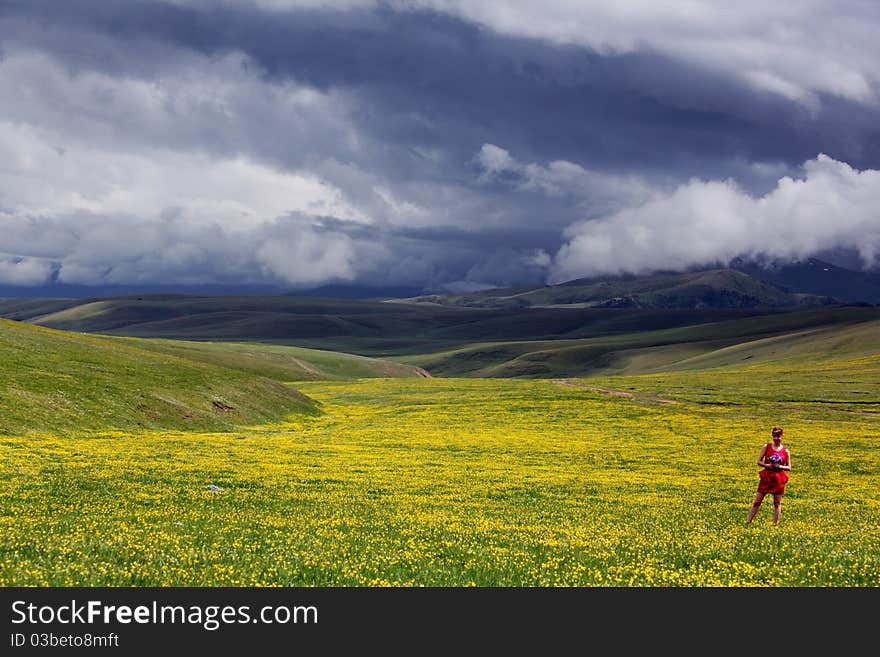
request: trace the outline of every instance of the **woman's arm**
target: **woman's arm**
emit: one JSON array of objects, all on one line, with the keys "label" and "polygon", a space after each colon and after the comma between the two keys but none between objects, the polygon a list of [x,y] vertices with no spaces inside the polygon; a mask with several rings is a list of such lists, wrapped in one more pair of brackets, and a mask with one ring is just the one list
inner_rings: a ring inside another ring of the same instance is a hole
[{"label": "woman's arm", "polygon": [[787,459],[785,464],[777,466],[781,470],[786,470],[791,471],[792,468],[791,463],[791,457],[790,450],[786,449]]},{"label": "woman's arm", "polygon": [[762,449],[757,460],[757,465],[764,467],[769,467],[769,464],[765,463],[764,460],[766,453],[768,445],[766,443]]}]

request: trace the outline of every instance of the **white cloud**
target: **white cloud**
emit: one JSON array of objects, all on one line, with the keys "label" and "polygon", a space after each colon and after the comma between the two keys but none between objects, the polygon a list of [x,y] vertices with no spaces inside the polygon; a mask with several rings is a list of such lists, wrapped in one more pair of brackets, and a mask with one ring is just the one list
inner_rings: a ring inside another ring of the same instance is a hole
[{"label": "white cloud", "polygon": [[525,259],[526,264],[532,265],[537,267],[546,268],[552,263],[552,258],[549,253],[542,249],[538,249],[526,256]]},{"label": "white cloud", "polygon": [[688,266],[727,262],[735,256],[745,254],[775,257],[803,257],[827,248],[843,247],[857,249],[866,265],[875,264],[880,250],[880,170],[859,170],[822,154],[803,164],[804,178],[782,177],[771,192],[756,198],[743,191],[733,181],[709,181],[693,180],[672,192],[597,220],[580,222],[566,231],[568,241],[556,254],[550,280],[557,282],[600,273],[644,272],[661,269],[680,269]]},{"label": "white cloud", "polygon": [[350,281],[355,279],[358,273],[371,270],[379,261],[388,257],[388,251],[381,245],[357,239],[338,231],[318,231],[308,226],[299,225],[291,230],[270,230],[255,252],[257,260],[263,270],[270,278],[299,286],[305,286],[333,281]]},{"label": "white cloud", "polygon": [[373,192],[382,202],[386,211],[383,215],[393,223],[400,224],[409,224],[407,225],[430,223],[431,219],[431,213],[424,207],[412,202],[398,198],[388,187],[379,185],[373,187]]},{"label": "white cloud", "polygon": [[475,158],[476,161],[483,170],[483,179],[489,179],[499,174],[512,170],[517,171],[522,167],[513,159],[508,151],[493,144],[485,143],[481,148]]},{"label": "white cloud", "polygon": [[230,228],[217,223],[195,223],[169,212],[158,220],[128,215],[113,216],[86,214],[31,218],[0,213],[0,223],[3,227],[0,248],[0,282],[19,285],[37,285],[47,282],[52,275],[61,283],[85,285],[103,285],[165,282],[177,284],[224,284],[271,283],[301,286],[332,281],[346,281],[382,266],[391,256],[384,247],[367,238],[359,238],[325,226],[321,219],[303,215],[290,215],[252,225]]},{"label": "white cloud", "polygon": [[536,163],[523,163],[512,156],[507,150],[492,144],[484,144],[474,159],[482,170],[479,179],[483,182],[495,181],[507,184],[520,191],[536,191],[551,197],[569,197],[573,199],[579,212],[589,216],[606,214],[625,205],[631,205],[646,199],[655,192],[655,188],[638,176],[613,174],[587,169],[575,163],[563,160],[552,161],[544,165]]},{"label": "white cloud", "polygon": [[52,263],[47,261],[35,258],[25,258],[0,255],[0,284],[20,286],[34,286],[44,284],[52,274]]},{"label": "white cloud", "polygon": [[163,148],[113,152],[71,136],[0,120],[0,196],[4,212],[21,216],[55,216],[65,214],[135,215],[156,219],[170,212],[194,223],[219,224],[229,228],[253,226],[290,212],[306,212],[333,216],[354,222],[369,222],[369,218],[347,203],[341,191],[310,174],[278,170],[242,156],[231,158],[214,158],[202,153],[173,151]]},{"label": "white cloud", "polygon": [[48,216],[69,213],[133,214],[157,218],[164,212],[174,212],[194,222],[218,223],[230,226],[253,225],[289,212],[308,212],[331,215],[354,221],[369,221],[358,210],[347,204],[341,192],[309,174],[281,171],[244,157],[214,158],[202,153],[173,151],[163,148],[113,152],[82,141],[66,134],[0,121],[0,192],[5,210],[19,215]]},{"label": "white cloud", "polygon": [[[278,121],[282,138],[308,145],[309,131],[329,131],[344,144],[350,137],[349,131],[329,129],[337,121],[325,95],[289,84],[267,85],[241,67],[245,62],[238,54],[215,60],[188,54],[178,69],[157,81],[110,77],[94,72],[73,73],[45,55],[16,52],[0,61],[0,198],[0,254],[0,281],[24,285],[44,284],[54,272],[60,282],[78,284],[255,282],[276,281],[294,285],[352,278],[382,253],[382,249],[322,227],[320,216],[359,227],[374,219],[350,202],[343,191],[306,167],[294,168],[246,155],[260,149],[241,147]],[[227,142],[204,137],[229,131]],[[254,135],[240,135],[243,129],[255,129]],[[207,151],[203,142],[220,149]]]},{"label": "white cloud", "polygon": [[237,53],[216,59],[190,54],[182,55],[176,70],[154,80],[107,76],[97,72],[72,72],[47,55],[17,51],[0,60],[0,165],[0,209],[30,216],[85,212],[155,217],[170,208],[191,220],[236,224],[256,224],[289,212],[324,214],[358,222],[370,219],[347,202],[342,192],[304,168],[281,167],[267,158],[259,160],[240,154],[258,151],[253,142],[275,135],[274,141],[290,143],[285,152],[311,149],[310,134],[333,133],[336,144],[353,142],[350,126],[338,116],[335,100],[309,89],[290,84],[268,85],[248,69],[248,60]]}]

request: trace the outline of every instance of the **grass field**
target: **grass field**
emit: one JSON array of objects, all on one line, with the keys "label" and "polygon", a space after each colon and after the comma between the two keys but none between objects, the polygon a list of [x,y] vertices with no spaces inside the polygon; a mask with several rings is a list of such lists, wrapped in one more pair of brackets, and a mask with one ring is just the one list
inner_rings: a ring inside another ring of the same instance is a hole
[{"label": "grass field", "polygon": [[[417,378],[298,382],[295,387],[320,403],[322,413],[225,432],[73,432],[0,438],[0,585],[564,586],[878,586],[880,573],[880,357],[845,355],[811,358],[792,353],[786,358],[751,365],[640,376],[562,380],[440,379]],[[769,499],[751,527],[743,524],[759,478],[754,461],[773,424],[783,424],[794,465],[779,526],[771,527]]]}]

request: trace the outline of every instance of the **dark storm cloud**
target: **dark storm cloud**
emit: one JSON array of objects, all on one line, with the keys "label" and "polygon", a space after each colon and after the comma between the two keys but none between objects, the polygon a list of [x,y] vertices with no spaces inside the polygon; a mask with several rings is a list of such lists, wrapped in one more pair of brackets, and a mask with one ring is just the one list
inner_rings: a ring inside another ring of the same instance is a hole
[{"label": "dark storm cloud", "polygon": [[[796,166],[821,151],[858,167],[876,166],[880,157],[880,139],[875,110],[824,96],[825,111],[817,117],[791,100],[747,88],[745,83],[654,52],[605,56],[580,47],[555,45],[539,40],[502,36],[452,16],[426,11],[397,12],[387,9],[260,11],[246,5],[208,4],[190,7],[136,0],[127,2],[23,0],[5,3],[2,15],[44,27],[78,28],[67,44],[63,38],[41,45],[84,67],[99,67],[111,74],[142,73],[154,54],[129,45],[160,43],[213,55],[236,51],[247,53],[269,77],[293,79],[318,89],[346,89],[358,94],[363,101],[352,115],[359,127],[394,144],[419,144],[452,148],[463,158],[484,142],[496,143],[531,159],[563,159],[598,167],[668,167],[670,163],[685,172],[722,173],[730,159],[783,161]],[[88,31],[112,38],[119,46],[118,57],[96,60],[89,56]]]},{"label": "dark storm cloud", "polygon": [[[620,268],[615,249],[628,249],[639,265],[686,265],[690,250],[684,237],[656,259],[632,247],[633,231],[676,231],[676,219],[657,212],[679,212],[688,230],[703,208],[683,213],[676,201],[699,203],[713,196],[695,181],[732,181],[724,215],[740,232],[732,244],[756,251],[746,235],[751,225],[738,219],[738,199],[780,198],[780,178],[805,178],[802,167],[819,155],[860,170],[880,168],[878,110],[855,81],[837,95],[831,82],[761,70],[745,75],[662,46],[608,50],[531,34],[530,28],[495,30],[494,2],[478,22],[457,10],[441,11],[385,5],[336,9],[268,9],[255,3],[9,0],[0,4],[0,88],[7,100],[0,113],[8,128],[0,150],[31,169],[31,188],[0,167],[0,219],[22,234],[0,238],[0,279],[35,282],[49,269],[78,283],[159,279],[208,282],[229,273],[251,283],[269,279],[300,286],[330,281],[439,285],[509,285]],[[874,225],[861,211],[842,235],[816,231],[827,248],[855,247]],[[115,266],[106,246],[127,227],[145,238]],[[825,161],[812,167],[813,179],[846,186],[850,179]],[[71,175],[64,159],[77,168],[120,179],[97,182]],[[38,240],[20,239],[36,221],[54,228]],[[874,176],[858,177],[842,194],[874,185]],[[724,257],[726,250],[700,244],[701,258]],[[150,256],[146,248],[171,249],[171,257]],[[804,238],[802,249],[813,249],[819,241]],[[785,231],[762,230],[764,236],[786,235]]]}]

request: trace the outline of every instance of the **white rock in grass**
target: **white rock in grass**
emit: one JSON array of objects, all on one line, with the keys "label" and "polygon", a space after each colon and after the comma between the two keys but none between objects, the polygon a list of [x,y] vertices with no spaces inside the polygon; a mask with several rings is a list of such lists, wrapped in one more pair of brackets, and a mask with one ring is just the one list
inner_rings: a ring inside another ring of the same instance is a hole
[{"label": "white rock in grass", "polygon": [[207,486],[207,489],[212,492],[221,492],[226,490],[222,488],[213,484],[211,484]]}]

